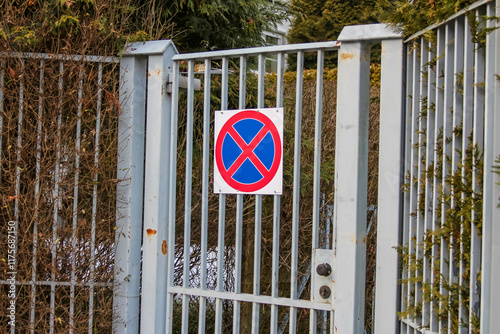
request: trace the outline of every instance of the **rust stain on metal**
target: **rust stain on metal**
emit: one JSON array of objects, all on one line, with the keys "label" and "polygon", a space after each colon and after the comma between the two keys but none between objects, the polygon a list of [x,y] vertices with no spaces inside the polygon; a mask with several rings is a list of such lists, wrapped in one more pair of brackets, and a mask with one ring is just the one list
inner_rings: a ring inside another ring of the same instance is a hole
[{"label": "rust stain on metal", "polygon": [[355,57],[355,55],[351,53],[341,53],[341,60],[345,60],[354,59]]},{"label": "rust stain on metal", "polygon": [[159,76],[161,73],[161,69],[157,69],[156,74]]},{"label": "rust stain on metal", "polygon": [[166,255],[167,253],[167,244],[166,240],[163,240],[161,248],[162,250],[163,255]]},{"label": "rust stain on metal", "polygon": [[150,237],[151,235],[155,235],[157,234],[157,230],[148,228],[146,231],[147,232],[147,236]]},{"label": "rust stain on metal", "polygon": [[366,244],[366,237],[367,236],[363,237],[362,242]]}]

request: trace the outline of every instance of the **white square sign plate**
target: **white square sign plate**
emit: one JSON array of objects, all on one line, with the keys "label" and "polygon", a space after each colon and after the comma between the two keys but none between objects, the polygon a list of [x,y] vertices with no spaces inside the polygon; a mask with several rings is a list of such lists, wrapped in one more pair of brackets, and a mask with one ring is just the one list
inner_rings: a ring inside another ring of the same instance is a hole
[{"label": "white square sign plate", "polygon": [[257,109],[215,111],[214,184],[214,193],[237,194],[282,194],[283,174],[283,108],[263,108]]}]

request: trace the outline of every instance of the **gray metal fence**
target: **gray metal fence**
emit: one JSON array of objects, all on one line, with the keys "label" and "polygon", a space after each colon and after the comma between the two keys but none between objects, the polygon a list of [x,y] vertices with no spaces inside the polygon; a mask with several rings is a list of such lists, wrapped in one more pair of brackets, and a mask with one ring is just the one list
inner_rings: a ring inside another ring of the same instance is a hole
[{"label": "gray metal fence", "polygon": [[492,333],[497,331],[499,306],[495,285],[498,280],[498,247],[493,239],[498,237],[498,224],[500,220],[497,179],[492,169],[500,153],[499,121],[500,117],[499,62],[500,35],[498,31],[499,1],[479,1],[465,10],[409,38],[405,43],[407,51],[406,88],[405,189],[403,231],[403,239],[400,247],[403,269],[401,333]]},{"label": "gray metal fence", "polygon": [[[35,54],[0,54],[0,184],[6,235],[15,230],[16,261],[2,264],[14,279],[2,279],[0,304],[5,311],[11,286],[16,288],[16,326],[34,332],[108,332],[125,333],[218,332],[299,332],[362,333],[364,321],[367,207],[377,204],[377,241],[375,333],[494,333],[500,326],[500,297],[494,283],[500,279],[498,231],[500,191],[494,171],[495,159],[500,156],[500,63],[499,0],[482,1],[405,41],[385,25],[346,26],[337,42],[318,43],[187,54],[179,54],[171,40],[129,44],[121,59],[77,56],[71,57]],[[214,194],[212,190],[214,110],[285,107],[283,196]],[[378,203],[367,203],[370,44],[382,43],[381,71]],[[336,100],[325,101],[324,56],[338,54],[338,92]],[[312,87],[304,85],[304,57],[308,52],[316,57],[318,74]],[[296,61],[296,77],[285,85],[285,61]],[[315,264],[329,262],[334,272],[325,279],[316,273]],[[266,74],[266,59],[269,55],[277,60],[277,74]],[[318,294],[320,285],[327,284],[332,294],[324,298]],[[335,137],[325,134],[335,116]],[[314,108],[304,109],[304,99],[314,99]],[[1,249],[10,247],[7,241],[0,240]]]},{"label": "gray metal fence", "polygon": [[[130,205],[122,205],[117,223],[119,257],[115,279],[115,330],[120,333],[141,332],[218,332],[261,331],[362,332],[364,323],[364,292],[366,241],[369,82],[370,74],[369,52],[371,43],[382,41],[384,51],[382,69],[383,93],[380,104],[387,114],[381,119],[385,137],[380,144],[390,154],[380,164],[385,179],[381,188],[387,202],[377,210],[391,226],[399,225],[400,173],[400,150],[392,151],[395,137],[400,138],[402,101],[388,93],[399,91],[402,74],[402,39],[383,25],[346,28],[341,37],[342,41],[176,55],[177,51],[170,41],[136,43],[126,48],[122,62],[122,116],[120,135],[119,177],[129,180],[118,187],[118,197]],[[285,106],[284,192],[282,196],[214,195],[212,188],[213,130],[211,117],[215,110],[273,107]],[[334,106],[323,102],[323,58],[329,52],[339,52],[339,80],[335,138],[326,138],[322,132],[325,112]],[[305,53],[315,53],[317,62],[316,84],[312,92],[316,108],[303,112],[303,98],[309,93],[304,89],[303,62]],[[328,280],[332,293],[327,299],[319,297],[320,280],[314,266],[315,260],[330,262],[335,270]],[[295,91],[293,101],[284,101],[284,67],[286,56],[297,58],[297,74],[291,87]],[[335,201],[335,235],[323,236],[328,221],[320,205],[320,192]],[[388,270],[395,273],[388,294],[397,286],[397,253],[391,248],[399,242],[388,237],[386,247],[396,260]],[[265,77],[265,60],[267,55],[276,55],[279,73]],[[335,144],[335,174],[326,168],[325,160],[332,161],[334,151],[325,156],[325,146]],[[394,320],[397,306],[394,301],[391,306]],[[137,318],[140,303],[140,326]],[[142,236],[142,269],[140,262]],[[142,206],[136,202],[143,196]],[[307,122],[307,132],[301,122]]]},{"label": "gray metal fence", "polygon": [[[102,317],[111,316],[105,312],[111,297],[113,284],[115,181],[116,166],[113,158],[116,154],[116,134],[114,122],[118,120],[117,87],[117,58],[20,53],[1,53],[0,58],[0,145],[1,173],[0,182],[2,201],[2,237],[9,226],[9,235],[15,235],[15,243],[9,243],[9,262],[3,261],[5,275],[1,280],[2,326],[8,329],[7,305],[15,300],[15,326],[10,326],[11,333],[18,332],[91,332],[111,330],[111,323]],[[2,254],[7,246],[7,239],[1,238]]]}]

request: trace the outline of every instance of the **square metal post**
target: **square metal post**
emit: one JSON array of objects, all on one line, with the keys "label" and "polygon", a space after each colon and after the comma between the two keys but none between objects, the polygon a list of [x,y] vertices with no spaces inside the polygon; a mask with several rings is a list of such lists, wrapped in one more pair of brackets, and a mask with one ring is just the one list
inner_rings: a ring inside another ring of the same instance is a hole
[{"label": "square metal post", "polygon": [[399,328],[397,314],[399,310],[399,281],[398,255],[396,248],[400,243],[400,232],[402,212],[402,195],[401,188],[403,181],[403,142],[404,132],[403,87],[402,83],[403,75],[403,39],[382,40],[381,77],[380,115],[379,158],[379,173],[378,196],[376,279],[374,333],[380,334],[387,333],[398,333]]},{"label": "square metal post", "polygon": [[146,73],[147,57],[123,57],[120,62],[120,99],[121,111],[118,130],[118,146],[117,179],[121,180],[117,185],[117,198],[115,244],[114,286],[113,287],[113,333],[138,333],[139,326],[140,274],[142,224],[143,202],[145,107],[146,89]]},{"label": "square metal post", "polygon": [[[168,76],[172,67],[172,57],[178,53],[172,41],[165,40],[142,43],[131,43],[124,51],[122,62],[123,71],[122,94],[125,104],[121,107],[128,112],[121,117],[125,122],[132,117],[133,122],[124,123],[120,142],[119,161],[123,160],[122,156],[133,155],[118,166],[119,177],[123,173],[125,180],[120,191],[130,193],[129,200],[120,205],[126,210],[116,213],[121,221],[117,226],[117,261],[121,265],[114,271],[120,275],[116,285],[128,286],[129,294],[122,295],[119,287],[115,293],[115,333],[137,332],[139,316],[139,283],[142,238],[142,257],[141,314],[140,331],[144,333],[157,333],[165,331],[167,257],[166,253],[169,175],[171,99],[167,91]],[[129,319],[133,325],[131,329],[127,328]],[[128,91],[131,98],[126,101]],[[125,242],[126,238],[130,239],[130,244]]]},{"label": "square metal post", "polygon": [[[390,56],[386,55],[385,62],[396,61],[392,85],[397,86],[396,91],[400,91],[402,83],[402,45],[401,36],[385,25],[375,23],[374,25],[350,26],[344,28],[339,37],[341,44],[339,55],[338,76],[337,119],[335,171],[335,223],[337,230],[335,269],[336,276],[334,327],[335,332],[356,334],[364,332],[365,283],[366,265],[367,187],[368,169],[368,144],[370,77],[370,43],[384,41],[385,47]],[[388,127],[395,125],[387,119],[397,115],[393,121],[399,124],[391,132],[395,137],[383,137],[381,144],[397,151],[392,153],[390,161],[381,162],[381,187],[385,187],[388,198],[383,197],[378,214],[389,218],[387,229],[396,228],[388,234],[388,240],[378,239],[378,246],[387,257],[386,268],[381,267],[381,275],[391,277],[391,284],[397,282],[397,253],[389,254],[388,245],[393,243],[397,247],[399,222],[401,165],[401,143],[386,143],[391,138],[401,138],[401,92],[392,104],[382,95],[388,90],[382,90],[381,109],[396,107],[394,114],[381,116],[381,126]],[[396,309],[396,298],[389,302],[391,311]],[[388,85],[387,80],[388,72],[384,72],[384,82]],[[395,310],[391,322],[396,319]],[[384,175],[389,179],[384,183]]]},{"label": "square metal post", "polygon": [[483,230],[481,286],[481,332],[487,334],[496,333],[500,327],[500,289],[498,285],[500,278],[500,209],[499,205],[500,191],[499,178],[493,171],[493,166],[496,158],[500,157],[500,81],[497,76],[500,71],[500,33],[498,22],[492,18],[500,16],[500,0],[489,4],[487,11],[487,28],[496,29],[486,36],[486,70],[485,91],[486,95],[485,122],[484,163],[484,171],[483,192],[484,196],[483,211]]},{"label": "square metal post", "polygon": [[167,279],[167,224],[169,195],[168,191],[169,187],[170,132],[171,112],[171,98],[167,91],[168,76],[172,67],[172,57],[178,53],[171,41],[158,41],[158,52],[149,55],[148,66],[147,106],[144,190],[143,255],[142,272],[141,309],[141,333],[160,333],[165,332],[165,324],[164,317],[166,313]]},{"label": "square metal post", "polygon": [[364,323],[365,277],[366,267],[366,226],[368,145],[369,93],[369,69],[370,49],[369,42],[342,42],[339,54],[338,75],[338,86],[336,136],[335,181],[335,223],[337,227],[336,272],[336,288],[334,321],[335,331],[339,333],[363,333]]}]

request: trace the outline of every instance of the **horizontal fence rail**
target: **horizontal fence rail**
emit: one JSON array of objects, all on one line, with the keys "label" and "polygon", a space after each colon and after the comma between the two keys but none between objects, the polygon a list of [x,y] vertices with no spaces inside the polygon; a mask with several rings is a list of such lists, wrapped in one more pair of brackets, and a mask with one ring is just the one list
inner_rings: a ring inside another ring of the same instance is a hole
[{"label": "horizontal fence rail", "polygon": [[[15,250],[15,260],[0,263],[3,273],[11,273],[1,278],[0,305],[0,320],[6,325],[9,320],[4,312],[13,297],[6,294],[15,287],[15,327],[11,326],[11,332],[46,332],[105,332],[111,330],[111,301],[113,281],[114,247],[114,230],[116,199],[116,128],[119,108],[117,90],[117,58],[109,57],[75,56],[3,52],[0,57],[0,185],[2,200],[0,215],[4,222],[13,221],[16,238],[14,248],[7,244],[7,240],[0,240],[1,254],[7,254],[7,248]],[[7,234],[7,224],[2,224],[2,236]]]},{"label": "horizontal fence rail", "polygon": [[484,296],[493,292],[489,274],[491,263],[484,262],[488,255],[492,224],[496,222],[491,214],[485,215],[496,207],[491,197],[491,190],[494,185],[491,171],[496,143],[487,128],[499,114],[494,98],[499,92],[493,88],[495,68],[493,59],[498,58],[498,32],[491,28],[495,26],[494,16],[498,1],[480,1],[442,23],[430,27],[424,32],[416,34],[405,41],[407,51],[406,91],[405,190],[404,203],[403,240],[400,250],[403,267],[402,280],[401,333],[480,333],[493,333],[495,329],[487,329],[491,318]]}]

